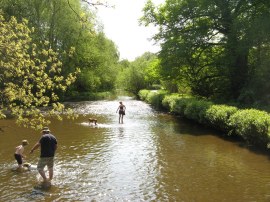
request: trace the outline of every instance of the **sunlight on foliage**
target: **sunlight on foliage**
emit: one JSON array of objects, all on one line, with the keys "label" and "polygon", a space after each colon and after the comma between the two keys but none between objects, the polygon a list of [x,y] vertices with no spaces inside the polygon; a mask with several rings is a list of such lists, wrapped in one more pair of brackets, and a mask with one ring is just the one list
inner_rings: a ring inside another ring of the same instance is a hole
[{"label": "sunlight on foliage", "polygon": [[[42,47],[46,47],[46,49],[39,49],[40,45],[32,43],[30,35],[33,31],[33,29],[29,29],[27,20],[23,20],[21,23],[17,22],[16,17],[11,17],[10,21],[5,21],[4,17],[0,13],[0,103],[0,119],[6,118],[7,114],[14,116],[16,119],[17,124],[35,129],[41,129],[43,125],[49,125],[48,115],[55,116],[59,119],[61,119],[60,114],[66,112],[70,115],[71,113],[70,109],[65,109],[64,105],[58,102],[59,98],[57,94],[68,89],[66,88],[75,81],[76,77],[80,70],[78,69],[74,72],[69,74],[65,77],[61,74],[62,70],[62,63],[57,56],[60,54],[51,49],[48,41],[43,42]],[[76,49],[72,48],[68,53],[67,57],[72,55]],[[47,114],[42,111],[44,111],[42,107],[49,107]]]}]

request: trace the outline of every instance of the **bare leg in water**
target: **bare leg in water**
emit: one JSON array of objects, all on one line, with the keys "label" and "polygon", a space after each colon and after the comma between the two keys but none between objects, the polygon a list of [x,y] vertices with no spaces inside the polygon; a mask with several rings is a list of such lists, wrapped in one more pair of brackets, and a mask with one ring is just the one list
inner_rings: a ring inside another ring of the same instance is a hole
[{"label": "bare leg in water", "polygon": [[47,176],[46,178],[45,171],[43,170],[38,170],[39,173],[43,179],[44,182],[48,181],[47,180]]},{"label": "bare leg in water", "polygon": [[119,123],[122,123],[123,125],[123,115],[121,114],[119,114]]},{"label": "bare leg in water", "polygon": [[51,181],[53,178],[53,168],[49,168],[51,169],[48,169],[49,173],[49,179],[47,179],[46,175],[44,170],[39,170],[39,173],[43,179],[44,182],[49,181]]},{"label": "bare leg in water", "polygon": [[49,180],[51,181],[53,177],[53,168],[49,168],[51,169],[48,169],[49,173]]}]

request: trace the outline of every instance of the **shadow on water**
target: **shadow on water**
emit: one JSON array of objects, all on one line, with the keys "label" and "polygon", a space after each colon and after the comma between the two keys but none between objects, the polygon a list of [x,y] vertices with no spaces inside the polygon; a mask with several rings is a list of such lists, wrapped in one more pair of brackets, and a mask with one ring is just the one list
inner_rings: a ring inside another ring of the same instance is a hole
[{"label": "shadow on water", "polygon": [[45,191],[49,191],[52,187],[52,186],[51,182],[41,182],[36,185],[34,187],[35,190]]},{"label": "shadow on water", "polygon": [[[44,200],[50,196],[50,192],[52,191],[53,187],[53,185],[49,182],[43,183],[45,182],[40,182],[32,187],[34,188],[29,192],[22,193],[22,196],[20,197],[25,198],[25,202],[26,201],[42,201]],[[24,201],[23,199],[20,200],[23,201]]]},{"label": "shadow on water", "polygon": [[[234,135],[228,135],[222,131],[205,126],[191,120],[189,120],[179,116],[174,116],[177,122],[179,122],[181,126],[175,128],[175,131],[181,132],[181,133],[195,136],[199,136],[208,135],[210,134],[217,137],[222,139],[223,140],[230,142],[240,147],[248,150],[256,154],[268,156],[268,157],[270,161],[270,149],[258,147],[248,143],[242,138],[240,136]],[[187,126],[189,127],[184,127]]]}]

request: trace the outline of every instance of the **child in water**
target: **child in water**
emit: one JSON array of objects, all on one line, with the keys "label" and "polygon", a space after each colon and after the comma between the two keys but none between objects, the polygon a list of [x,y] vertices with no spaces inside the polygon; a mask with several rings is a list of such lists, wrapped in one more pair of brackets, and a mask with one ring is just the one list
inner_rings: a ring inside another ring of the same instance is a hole
[{"label": "child in water", "polygon": [[18,164],[18,168],[20,169],[22,168],[23,160],[21,160],[27,156],[25,156],[23,155],[24,149],[25,146],[29,144],[27,140],[23,140],[21,145],[20,145],[15,148],[15,152],[14,156]]}]

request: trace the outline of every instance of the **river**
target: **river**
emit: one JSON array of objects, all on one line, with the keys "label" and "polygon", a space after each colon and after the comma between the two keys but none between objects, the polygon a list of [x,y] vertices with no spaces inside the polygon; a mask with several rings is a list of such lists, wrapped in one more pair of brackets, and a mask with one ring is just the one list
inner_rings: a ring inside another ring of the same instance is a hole
[{"label": "river", "polygon": [[[15,170],[16,162],[13,155],[16,146],[20,144],[22,139],[27,139],[31,144],[25,148],[26,161],[35,164],[38,160],[39,152],[37,149],[32,155],[28,154],[31,148],[40,137],[40,132],[18,127],[12,119],[0,121],[0,125],[5,132],[0,132],[0,201],[103,201],[159,201],[164,202],[178,201],[195,202],[214,201],[253,202],[270,201],[270,166],[269,155],[254,151],[241,145],[239,141],[232,141],[223,139],[214,131],[166,113],[158,112],[153,109],[146,103],[124,96],[114,100],[93,101],[69,103],[79,115],[78,119],[74,120],[65,119],[61,121],[53,120],[49,127],[58,140],[58,148],[55,160],[55,174],[51,187],[42,187],[39,182],[40,178],[36,170],[25,172],[19,172]],[[127,108],[123,124],[118,124],[118,116],[116,110],[121,99]],[[87,121],[91,117],[98,119],[98,126],[89,125]]]}]

